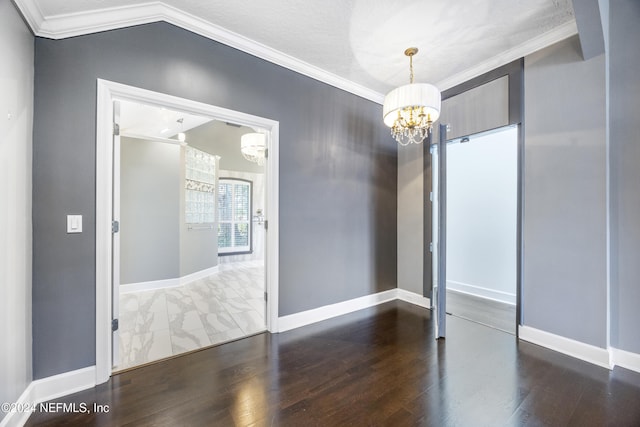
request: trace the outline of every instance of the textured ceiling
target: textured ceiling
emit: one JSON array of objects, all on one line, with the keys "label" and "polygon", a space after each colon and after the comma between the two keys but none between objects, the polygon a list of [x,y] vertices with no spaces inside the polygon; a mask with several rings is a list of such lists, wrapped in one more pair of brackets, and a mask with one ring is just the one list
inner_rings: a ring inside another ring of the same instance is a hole
[{"label": "textured ceiling", "polygon": [[[408,82],[408,62],[402,51],[407,47],[416,46],[421,50],[414,60],[416,81],[447,85],[451,76],[459,75],[481,63],[486,63],[511,51],[562,26],[574,22],[573,9],[570,0],[405,0],[326,0],[322,1],[278,0],[235,1],[211,0],[162,0],[165,4],[352,82],[383,94],[394,87]],[[17,0],[34,2],[45,20],[57,16],[146,3],[128,0]]]}]

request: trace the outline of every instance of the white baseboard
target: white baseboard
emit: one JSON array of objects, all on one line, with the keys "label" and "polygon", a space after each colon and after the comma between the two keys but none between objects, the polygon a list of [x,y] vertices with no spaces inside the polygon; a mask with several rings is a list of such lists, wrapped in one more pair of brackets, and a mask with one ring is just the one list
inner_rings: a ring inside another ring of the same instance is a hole
[{"label": "white baseboard", "polygon": [[[24,411],[20,412],[9,412],[5,414],[5,416],[0,423],[0,427],[21,427],[26,423],[31,413],[30,411]],[[17,407],[25,408],[34,403],[33,394],[33,381],[27,387],[15,403]]]},{"label": "white baseboard", "polygon": [[206,277],[215,273],[219,270],[217,265],[210,268],[202,270],[177,278],[158,280],[152,281],[123,284],[119,287],[120,294],[124,294],[134,292],[146,291],[178,287]]},{"label": "white baseboard", "polygon": [[613,368],[613,364],[608,350],[547,332],[530,327],[524,326],[519,326],[519,339],[527,341],[582,360],[609,369]]},{"label": "white baseboard", "polygon": [[212,267],[205,269],[183,276],[179,279],[180,285],[184,285],[189,283],[209,276],[219,271],[219,265],[217,265]]},{"label": "white baseboard", "polygon": [[96,367],[92,366],[33,381],[32,383],[34,390],[33,398],[35,403],[43,402],[74,393],[96,386]]},{"label": "white baseboard", "polygon": [[397,291],[397,299],[416,305],[426,308],[431,309],[431,304],[430,299],[423,296],[419,294],[402,289],[398,288]]},{"label": "white baseboard", "polygon": [[[30,405],[34,405],[71,394],[96,386],[96,370],[95,366],[88,367],[33,381],[29,385],[18,399],[17,406],[27,407]],[[23,426],[27,421],[32,412],[26,411],[24,412],[12,412],[7,414],[0,424],[0,427],[16,427]]]},{"label": "white baseboard", "polygon": [[281,317],[278,318],[278,331],[283,332],[318,322],[366,308],[397,299],[397,289],[389,290],[341,302]]},{"label": "white baseboard", "polygon": [[468,294],[487,299],[493,300],[512,305],[516,305],[516,295],[509,293],[460,282],[447,280],[447,290]]},{"label": "white baseboard", "polygon": [[634,371],[640,373],[640,354],[629,352],[622,350],[614,348],[610,348],[611,356],[614,365]]},{"label": "white baseboard", "polygon": [[180,286],[180,278],[174,278],[172,279],[156,280],[154,281],[140,282],[125,284],[120,285],[119,290],[120,294],[125,294],[133,292],[149,291],[154,290],[176,287]]}]

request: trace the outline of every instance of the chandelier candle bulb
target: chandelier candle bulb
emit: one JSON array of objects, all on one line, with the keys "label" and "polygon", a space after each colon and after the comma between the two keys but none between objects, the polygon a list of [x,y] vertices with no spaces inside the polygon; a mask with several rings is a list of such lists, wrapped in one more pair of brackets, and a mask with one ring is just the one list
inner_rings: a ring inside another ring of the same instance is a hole
[{"label": "chandelier candle bulb", "polygon": [[383,107],[383,118],[385,125],[391,128],[391,134],[399,144],[405,146],[412,143],[419,144],[424,140],[431,130],[433,123],[439,118],[441,106],[441,95],[439,90],[431,84],[413,82],[413,65],[412,58],[418,52],[418,48],[407,48],[404,54],[410,58],[410,83],[392,90],[385,97]]}]

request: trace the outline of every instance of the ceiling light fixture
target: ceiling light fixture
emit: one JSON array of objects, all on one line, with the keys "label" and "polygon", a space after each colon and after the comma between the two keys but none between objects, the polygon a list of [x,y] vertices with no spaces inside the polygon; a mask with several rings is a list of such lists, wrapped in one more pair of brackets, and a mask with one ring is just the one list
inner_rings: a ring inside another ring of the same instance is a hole
[{"label": "ceiling light fixture", "polygon": [[180,125],[180,130],[181,130],[177,135],[178,140],[182,143],[186,143],[186,135],[183,131],[183,124],[184,118],[180,118],[176,120]]},{"label": "ceiling light fixture", "polygon": [[418,52],[418,48],[412,47],[405,50],[404,54],[409,57],[410,65],[410,84],[401,86],[389,92],[385,97],[383,107],[383,118],[385,125],[391,128],[391,134],[401,146],[405,146],[412,143],[417,144],[421,143],[430,132],[433,124],[439,117],[441,105],[441,93],[435,86],[425,83],[414,83],[413,58]]},{"label": "ceiling light fixture", "polygon": [[266,154],[266,136],[261,133],[248,133],[241,136],[241,153],[246,160],[256,163],[259,165],[264,165]]}]

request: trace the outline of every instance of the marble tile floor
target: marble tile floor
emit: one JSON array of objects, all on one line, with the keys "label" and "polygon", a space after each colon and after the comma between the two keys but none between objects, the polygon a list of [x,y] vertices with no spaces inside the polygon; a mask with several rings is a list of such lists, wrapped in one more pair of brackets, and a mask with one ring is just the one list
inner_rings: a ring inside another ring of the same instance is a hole
[{"label": "marble tile floor", "polygon": [[121,294],[119,298],[119,345],[118,364],[113,371],[118,371],[200,348],[233,340],[266,330],[264,291],[264,265],[262,261],[247,261],[220,265],[219,271],[210,276],[179,287]]}]

